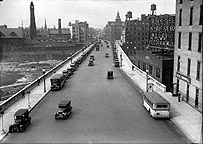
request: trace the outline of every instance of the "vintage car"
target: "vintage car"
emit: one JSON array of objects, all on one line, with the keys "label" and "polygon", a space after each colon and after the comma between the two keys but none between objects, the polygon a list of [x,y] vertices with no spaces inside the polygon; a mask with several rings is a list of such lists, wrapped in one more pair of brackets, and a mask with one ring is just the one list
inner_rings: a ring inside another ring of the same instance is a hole
[{"label": "vintage car", "polygon": [[70,115],[72,110],[71,101],[69,100],[61,100],[58,105],[58,111],[59,112],[55,113],[55,119],[67,119],[69,115]]},{"label": "vintage car", "polygon": [[24,132],[24,131],[28,126],[31,122],[31,116],[30,118],[28,109],[19,109],[14,115],[14,122],[15,120],[14,124],[9,126],[9,131],[10,133],[15,132]]},{"label": "vintage car", "polygon": [[108,58],[109,57],[109,53],[105,53],[105,57]]},{"label": "vintage car", "polygon": [[113,75],[113,71],[107,71],[107,79],[113,79],[114,78]]},{"label": "vintage car", "polygon": [[94,62],[93,61],[89,61],[88,66],[94,66]]},{"label": "vintage car", "polygon": [[90,59],[93,59],[94,61],[94,55],[90,55]]},{"label": "vintage car", "polygon": [[70,67],[72,68],[67,68],[67,69],[69,72],[69,76],[71,76],[74,72],[74,68]]},{"label": "vintage car", "polygon": [[114,61],[115,66],[114,64],[115,67],[120,67],[119,61],[120,60],[116,59]]},{"label": "vintage car", "polygon": [[70,77],[70,73],[69,75],[70,71],[68,70],[63,70],[62,72],[64,76],[65,74],[66,78],[67,79]]}]

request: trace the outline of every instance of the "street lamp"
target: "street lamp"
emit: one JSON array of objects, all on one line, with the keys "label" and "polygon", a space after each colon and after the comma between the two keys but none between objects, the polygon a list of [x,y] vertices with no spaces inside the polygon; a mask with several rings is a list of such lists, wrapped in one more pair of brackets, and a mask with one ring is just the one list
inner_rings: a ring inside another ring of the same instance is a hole
[{"label": "street lamp", "polygon": [[1,114],[2,126],[1,125],[2,130],[1,133],[3,134],[7,133],[4,131],[3,123],[3,119],[4,111],[1,110],[0,113]]},{"label": "street lamp", "polygon": [[46,88],[45,77],[45,73],[46,73],[45,69],[42,69],[43,73],[44,77],[43,75],[44,79],[44,92],[46,92]]},{"label": "street lamp", "polygon": [[71,61],[71,65],[72,63],[72,53],[70,53],[71,57],[70,55]]},{"label": "street lamp", "polygon": [[30,106],[30,91],[27,92],[28,96],[28,108],[32,108]]},{"label": "street lamp", "polygon": [[122,51],[120,55],[121,63],[121,68],[122,66],[122,59],[123,61],[122,56]]},{"label": "street lamp", "polygon": [[148,70],[146,70],[146,92],[148,92]]}]

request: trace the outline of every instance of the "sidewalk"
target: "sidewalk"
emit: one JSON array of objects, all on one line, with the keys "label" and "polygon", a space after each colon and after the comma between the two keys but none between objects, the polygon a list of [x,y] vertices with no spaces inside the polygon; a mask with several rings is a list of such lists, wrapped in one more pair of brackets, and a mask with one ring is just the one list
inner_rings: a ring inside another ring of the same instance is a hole
[{"label": "sidewalk", "polygon": [[[40,86],[38,86],[31,90],[29,96],[26,93],[25,97],[15,103],[10,107],[4,111],[3,120],[3,129],[2,126],[2,114],[0,117],[1,120],[0,125],[0,141],[8,134],[9,126],[14,123],[14,113],[19,109],[29,109],[31,112],[37,104],[48,94],[51,88],[50,80],[51,76],[45,79],[46,91],[45,93],[44,91],[44,81],[41,81],[39,85]],[[71,62],[69,61],[62,67],[58,70],[57,71],[56,73],[62,73],[62,71],[68,67],[69,67]],[[84,53],[82,52],[80,52],[77,56],[72,59],[72,61],[74,61]],[[85,51],[89,50],[89,48],[88,47]]]},{"label": "sidewalk", "polygon": [[[202,143],[201,131],[202,125],[202,115],[200,112],[193,108],[188,104],[183,101],[179,102],[177,97],[173,97],[171,93],[169,92],[164,92],[154,85],[153,90],[160,94],[161,95],[167,100],[170,102],[171,106],[171,120],[174,124],[178,126],[178,127],[192,142],[197,143]],[[136,70],[132,71],[132,64],[128,57],[126,55],[118,44],[116,46],[118,50],[118,56],[122,51],[122,58],[123,58],[122,62],[122,66],[121,68],[132,80],[141,90],[143,92],[147,91],[146,90],[146,76],[142,77],[144,76],[142,75],[137,71]],[[119,57],[119,61],[120,60],[120,56],[117,57]]]}]

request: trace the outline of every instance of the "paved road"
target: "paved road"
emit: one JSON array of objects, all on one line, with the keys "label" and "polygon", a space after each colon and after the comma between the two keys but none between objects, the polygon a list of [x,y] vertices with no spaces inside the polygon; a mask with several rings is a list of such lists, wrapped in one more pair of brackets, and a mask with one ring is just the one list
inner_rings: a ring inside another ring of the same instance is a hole
[{"label": "paved road", "polygon": [[[190,141],[179,131],[177,127],[172,124],[170,120],[156,120],[150,117],[146,110],[142,105],[141,93],[132,86],[118,68],[113,67],[112,62],[112,56],[111,49],[107,48],[105,44],[103,44],[103,48],[99,51],[93,51],[95,58],[95,66],[87,66],[88,62],[88,59],[83,62],[72,77],[67,82],[61,91],[50,92],[31,113],[32,120],[32,124],[28,127],[24,133],[13,133],[8,135],[3,142],[12,143],[74,143],[86,142],[99,143],[118,143],[116,142],[125,143],[189,143]],[[62,99],[69,99],[72,101],[73,111],[68,120],[55,120],[54,115],[57,110],[57,104]],[[114,70],[114,80],[107,80],[106,75],[107,70]],[[104,58],[104,52],[110,52],[110,58]]]}]

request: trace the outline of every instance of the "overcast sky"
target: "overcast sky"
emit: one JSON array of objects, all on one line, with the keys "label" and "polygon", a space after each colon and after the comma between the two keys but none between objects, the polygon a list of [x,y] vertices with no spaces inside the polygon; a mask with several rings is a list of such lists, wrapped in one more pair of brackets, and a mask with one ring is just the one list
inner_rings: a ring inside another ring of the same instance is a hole
[{"label": "overcast sky", "polygon": [[117,11],[119,11],[120,15],[122,21],[125,21],[125,15],[128,11],[132,11],[133,20],[141,16],[141,14],[147,14],[151,13],[150,10],[150,5],[154,3],[157,9],[155,14],[175,14],[175,0],[3,0],[3,2],[0,2],[0,25],[6,24],[10,28],[15,28],[20,26],[21,28],[23,22],[23,27],[28,27],[30,22],[30,2],[33,1],[35,9],[35,18],[37,27],[44,27],[45,19],[47,23],[48,28],[53,28],[54,26],[58,27],[58,19],[60,18],[62,23],[62,27],[68,27],[69,22],[73,23],[77,20],[82,21],[87,21],[90,27],[97,28],[102,28],[106,25],[108,21],[115,21]]}]

